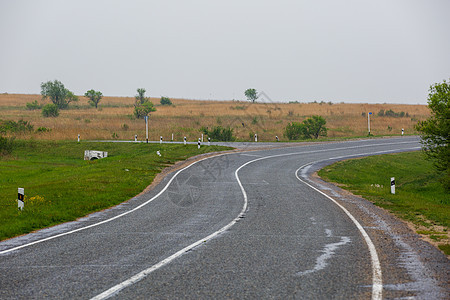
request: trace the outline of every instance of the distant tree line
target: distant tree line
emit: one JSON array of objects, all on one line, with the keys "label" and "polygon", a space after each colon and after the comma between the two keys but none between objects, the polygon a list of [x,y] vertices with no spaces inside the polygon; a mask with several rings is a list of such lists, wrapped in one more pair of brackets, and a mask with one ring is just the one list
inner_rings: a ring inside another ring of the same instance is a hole
[{"label": "distant tree line", "polygon": [[[41,82],[41,93],[43,102],[48,99],[52,102],[45,105],[41,104],[36,100],[25,105],[28,110],[37,110],[42,109],[42,115],[45,117],[55,117],[59,116],[60,110],[68,109],[70,103],[78,102],[79,98],[71,91],[65,87],[63,83],[55,79],[54,81]],[[145,96],[146,90],[143,88],[137,88],[137,95],[135,96],[134,113],[135,117],[139,119],[145,117],[151,112],[156,111],[156,109],[150,99],[151,98]],[[99,108],[99,104],[103,96],[102,92],[92,89],[87,91],[84,95],[88,100],[89,104],[95,108]],[[169,97],[162,96],[160,101],[160,105],[169,106],[173,105]]]}]

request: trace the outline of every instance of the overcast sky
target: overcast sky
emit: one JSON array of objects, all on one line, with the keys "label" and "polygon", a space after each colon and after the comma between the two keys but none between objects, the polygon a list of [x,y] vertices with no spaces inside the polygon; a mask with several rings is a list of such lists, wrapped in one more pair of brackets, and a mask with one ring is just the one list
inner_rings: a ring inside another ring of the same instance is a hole
[{"label": "overcast sky", "polygon": [[106,96],[135,96],[137,88],[145,88],[149,96],[197,99],[244,99],[244,89],[253,88],[265,92],[272,101],[315,101],[426,104],[429,85],[450,78],[450,0],[313,0],[307,1],[289,0],[147,0],[102,1],[88,0],[0,0],[0,93],[40,93],[40,82],[58,79],[78,96],[90,89],[100,90]]}]

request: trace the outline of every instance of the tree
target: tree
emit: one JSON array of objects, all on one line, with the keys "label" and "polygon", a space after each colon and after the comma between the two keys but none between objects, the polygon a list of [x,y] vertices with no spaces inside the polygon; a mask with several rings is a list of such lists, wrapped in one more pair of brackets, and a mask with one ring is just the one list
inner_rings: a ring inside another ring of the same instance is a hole
[{"label": "tree", "polygon": [[78,101],[78,97],[73,94],[72,92],[65,88],[63,84],[57,80],[41,83],[41,91],[42,99],[50,98],[50,99],[59,109],[63,109],[67,108],[70,102],[74,102]]},{"label": "tree", "polygon": [[308,139],[312,138],[316,138],[316,139],[320,136],[327,136],[327,128],[325,127],[326,121],[323,117],[319,116],[313,116],[305,120],[301,123],[296,122],[290,123],[285,127],[284,135],[290,140],[297,140],[301,138]]},{"label": "tree", "polygon": [[146,116],[151,112],[156,111],[152,102],[150,102],[149,97],[145,97],[145,94],[146,90],[142,88],[137,88],[138,95],[135,96],[136,100],[135,105],[135,109],[134,113],[137,119],[142,118]]},{"label": "tree", "polygon": [[422,149],[428,158],[434,160],[434,165],[439,172],[444,173],[441,181],[446,189],[450,191],[450,83],[444,80],[443,83],[437,83],[431,86],[429,90],[428,101],[428,106],[431,111],[431,116],[427,120],[418,122],[416,129],[422,133],[421,136]]},{"label": "tree", "polygon": [[96,91],[92,89],[90,90],[89,90],[85,93],[85,97],[89,98],[89,101],[92,106],[95,106],[95,108],[98,108],[98,104],[103,96],[101,92],[100,91]]},{"label": "tree", "polygon": [[250,88],[246,90],[244,94],[245,94],[245,95],[250,102],[251,100],[253,104],[257,99],[258,98],[256,89],[255,89]]},{"label": "tree", "polygon": [[171,98],[165,97],[161,97],[160,104],[163,105],[170,105],[168,106],[172,105],[172,103],[170,99]]},{"label": "tree", "polygon": [[145,97],[146,90],[143,88],[138,88],[137,90],[138,94],[135,96],[136,100],[136,102],[141,103],[139,104],[143,104],[148,101],[149,101],[150,98],[149,97]]}]

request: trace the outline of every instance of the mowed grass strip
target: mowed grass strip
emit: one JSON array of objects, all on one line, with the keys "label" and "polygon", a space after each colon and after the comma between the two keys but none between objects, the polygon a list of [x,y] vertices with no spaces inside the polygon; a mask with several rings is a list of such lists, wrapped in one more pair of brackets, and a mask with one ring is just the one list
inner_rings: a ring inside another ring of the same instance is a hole
[{"label": "mowed grass strip", "polygon": [[[64,222],[71,221],[88,214],[116,205],[129,199],[142,192],[162,169],[179,161],[203,153],[226,150],[231,148],[215,146],[204,146],[199,150],[196,145],[189,145],[130,143],[97,143],[60,141],[56,142],[44,141],[15,141],[16,147],[10,156],[0,158],[0,241],[5,239]],[[91,161],[83,161],[84,150],[108,151],[108,158]],[[25,189],[25,207],[23,211],[19,211],[17,205],[17,190],[19,186]],[[155,153],[160,149],[161,157]]]},{"label": "mowed grass strip", "polygon": [[[438,244],[440,249],[449,255],[450,251],[448,240],[448,230],[450,223],[450,196],[439,183],[439,176],[434,169],[431,161],[426,160],[422,152],[403,153],[375,156],[359,159],[355,159],[339,162],[329,166],[319,171],[319,175],[325,180],[336,183],[355,194],[360,195],[379,206],[384,208],[401,218],[415,224],[419,233],[427,235]],[[395,177],[396,189],[395,195],[390,193],[390,177]],[[430,230],[423,230],[424,226]],[[441,229],[436,231],[437,226]]]}]

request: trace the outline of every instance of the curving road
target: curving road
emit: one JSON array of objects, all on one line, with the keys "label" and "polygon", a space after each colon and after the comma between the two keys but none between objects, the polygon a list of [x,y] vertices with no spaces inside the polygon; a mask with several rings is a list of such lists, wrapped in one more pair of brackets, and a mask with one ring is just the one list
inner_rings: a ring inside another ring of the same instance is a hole
[{"label": "curving road", "polygon": [[311,176],[319,168],[338,160],[353,157],[416,150],[421,147],[416,136],[294,146],[219,155],[198,161],[170,174],[152,190],[112,209],[72,222],[6,241],[0,243],[0,299],[59,298],[104,299],[109,297],[121,299],[226,298],[241,298],[248,299],[271,298],[325,299],[336,298],[372,299],[414,297],[421,299],[445,299],[449,297],[449,261],[444,255],[423,241],[398,220],[364,200],[346,193]]}]

